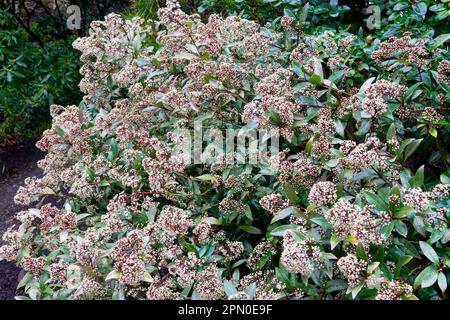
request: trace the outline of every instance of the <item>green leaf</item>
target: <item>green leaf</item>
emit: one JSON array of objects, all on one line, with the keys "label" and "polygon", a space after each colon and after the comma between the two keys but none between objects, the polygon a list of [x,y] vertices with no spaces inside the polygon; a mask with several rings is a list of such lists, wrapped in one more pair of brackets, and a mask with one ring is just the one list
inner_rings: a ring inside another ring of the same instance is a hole
[{"label": "green leaf", "polygon": [[424,182],[424,165],[422,165],[417,171],[415,175],[415,176],[410,179],[410,184],[412,188],[417,188],[423,186]]},{"label": "green leaf", "polygon": [[371,264],[367,267],[367,273],[369,274],[373,274],[376,269],[377,269],[380,264],[381,263],[377,261]]},{"label": "green leaf", "polygon": [[364,286],[364,283],[362,283],[352,289],[351,294],[352,294],[352,298],[355,299]]},{"label": "green leaf", "polygon": [[271,223],[272,224],[289,216],[296,213],[300,213],[300,212],[297,208],[293,207],[289,207],[280,211],[272,218]]},{"label": "green leaf", "polygon": [[316,57],[314,58],[313,59],[313,75],[316,75],[320,77],[320,83],[322,83],[322,79],[324,79],[324,76],[322,64],[321,60],[320,60]]},{"label": "green leaf", "polygon": [[365,251],[364,246],[363,248],[362,244],[358,244],[358,245],[355,252],[356,253],[356,257],[361,260],[368,261],[368,257],[366,252]]},{"label": "green leaf", "polygon": [[450,40],[450,34],[442,34],[434,39],[433,43],[430,47],[431,50],[434,50],[439,47],[446,42]]},{"label": "green leaf", "polygon": [[438,285],[442,292],[443,293],[445,293],[447,288],[447,279],[444,273],[440,272],[438,276]]},{"label": "green leaf", "polygon": [[113,270],[106,276],[105,281],[107,281],[117,279],[119,278],[121,273],[117,270]]},{"label": "green leaf", "polygon": [[336,132],[340,137],[345,138],[345,128],[347,124],[344,122],[340,120],[336,120],[335,124],[336,130]]},{"label": "green leaf", "polygon": [[110,186],[110,184],[108,180],[101,180],[101,182],[99,184],[100,187],[106,187]]},{"label": "green leaf", "polygon": [[397,156],[400,161],[404,161],[404,152],[407,146],[415,140],[416,139],[410,138],[403,140],[400,145],[396,153]]},{"label": "green leaf", "polygon": [[389,128],[386,134],[386,139],[387,141],[390,140],[395,137],[397,132],[396,131],[396,127],[394,123],[392,123]]},{"label": "green leaf", "polygon": [[437,130],[435,129],[437,128],[432,127],[431,129],[430,127],[429,133],[432,137],[437,138],[438,134]]},{"label": "green leaf", "polygon": [[310,5],[309,3],[310,2],[306,3],[302,9],[299,21],[302,26],[305,22],[307,18]]},{"label": "green leaf", "polygon": [[424,222],[422,217],[416,215],[413,220],[413,226],[416,231],[420,234],[425,237],[427,233],[426,232]]},{"label": "green leaf", "polygon": [[17,289],[21,289],[22,288],[26,285],[27,285],[28,282],[33,279],[33,274],[29,273],[31,272],[26,272],[28,273],[25,273],[24,277],[22,278],[17,286]]},{"label": "green leaf", "polygon": [[423,2],[421,2],[413,6],[414,9],[416,13],[422,16],[422,19],[425,19],[425,15],[427,11],[427,4]]},{"label": "green leaf", "polygon": [[246,206],[245,215],[249,220],[253,221],[253,215],[251,209],[251,207],[247,204]]},{"label": "green leaf", "polygon": [[245,263],[248,260],[244,259],[241,259],[239,260],[232,265],[231,269],[234,269]]},{"label": "green leaf", "polygon": [[424,139],[417,139],[410,143],[406,148],[403,159],[405,161],[414,153],[419,146],[423,140]]},{"label": "green leaf", "polygon": [[326,285],[325,286],[325,291],[328,293],[339,291],[347,289],[348,285],[346,281],[338,279],[334,279],[329,281],[328,281]]},{"label": "green leaf", "polygon": [[270,234],[275,237],[279,237],[284,235],[285,231],[289,230],[293,230],[297,228],[298,226],[299,225],[290,224],[288,225],[283,225],[273,229],[271,232],[270,230]]},{"label": "green leaf", "polygon": [[91,213],[81,213],[83,214],[78,214],[77,217],[77,222],[83,220],[83,219],[88,217],[92,215]]},{"label": "green leaf", "polygon": [[367,79],[360,88],[359,93],[364,94],[365,94],[365,92],[374,81],[376,78],[374,77],[370,77],[372,78]]},{"label": "green leaf", "polygon": [[222,221],[214,217],[208,217],[204,219],[206,221],[213,225],[222,225]]},{"label": "green leaf", "polygon": [[206,175],[202,175],[195,178],[196,180],[201,181],[208,181],[213,183],[218,181],[218,178],[216,176],[210,175],[204,174]]},{"label": "green leaf", "polygon": [[153,271],[149,272],[144,272],[143,277],[142,275],[141,281],[147,282],[150,283],[152,282],[153,278],[150,273],[156,270],[157,270],[157,268],[153,266],[151,266],[155,269]]},{"label": "green leaf", "polygon": [[445,10],[445,8],[443,4],[441,3],[442,4],[438,4],[430,6],[429,10],[435,12],[437,12]]},{"label": "green leaf", "polygon": [[404,297],[406,296],[404,296],[403,295],[402,300],[415,300],[415,301],[419,300],[418,297],[413,294],[409,296]]},{"label": "green leaf", "polygon": [[297,17],[294,13],[293,11],[286,7],[287,8],[284,8],[283,12],[285,16],[292,18],[297,19]]},{"label": "green leaf", "polygon": [[311,221],[320,226],[325,230],[328,230],[332,228],[332,226],[327,220],[324,216],[318,216],[310,219],[310,221]]},{"label": "green leaf", "polygon": [[402,249],[405,253],[414,257],[420,259],[422,258],[420,254],[416,248],[412,243],[407,240],[403,238],[399,238],[394,240],[400,244],[400,245]]},{"label": "green leaf", "polygon": [[113,158],[116,158],[118,155],[120,151],[120,148],[118,144],[117,140],[113,139],[112,138],[110,142],[111,148],[111,150]]},{"label": "green leaf", "polygon": [[14,299],[18,301],[27,300],[34,300],[30,298],[31,297],[23,296],[15,296]]},{"label": "green leaf", "polygon": [[430,265],[421,272],[416,278],[414,282],[414,288],[419,288],[417,287],[426,288],[432,286],[436,281],[438,277],[438,272],[435,266],[434,265]]},{"label": "green leaf", "polygon": [[406,225],[403,221],[399,220],[397,220],[395,224],[395,228],[397,232],[401,235],[406,238],[406,237],[408,233],[408,229]]},{"label": "green leaf", "polygon": [[341,239],[336,236],[337,235],[332,234],[330,238],[330,240],[331,250],[332,250],[338,245],[341,240]]},{"label": "green leaf", "polygon": [[442,174],[441,174],[440,178],[440,182],[444,184],[450,184],[450,176],[449,178],[448,174],[444,174],[446,173]]},{"label": "green leaf", "polygon": [[436,19],[439,21],[446,19],[450,16],[450,11],[445,10],[440,12],[436,15]]},{"label": "green leaf", "polygon": [[235,286],[232,282],[228,280],[224,280],[224,290],[227,296],[228,297],[229,297],[237,293],[237,290]]},{"label": "green leaf", "polygon": [[427,243],[423,241],[420,241],[419,243],[420,249],[421,247],[422,252],[429,260],[435,264],[439,263],[439,258],[437,254],[433,248]]},{"label": "green leaf", "polygon": [[328,78],[328,80],[332,82],[332,83],[336,83],[345,79],[345,76],[351,71],[343,69],[345,70],[337,70],[332,73]]},{"label": "green leaf", "polygon": [[422,84],[422,82],[418,82],[410,87],[405,94],[405,100],[408,101],[413,99],[413,96],[416,91]]},{"label": "green leaf", "polygon": [[316,74],[312,75],[309,79],[309,82],[316,85],[320,85],[322,82],[322,80],[320,76]]},{"label": "green leaf", "polygon": [[95,171],[88,167],[85,167],[85,171],[88,176],[91,180],[94,180],[96,176]]},{"label": "green leaf", "polygon": [[262,234],[262,231],[259,229],[253,226],[249,225],[242,225],[238,228],[248,233],[253,234]]},{"label": "green leaf", "polygon": [[290,202],[296,205],[300,205],[301,204],[301,200],[297,195],[292,185],[285,183],[284,186],[284,191]]},{"label": "green leaf", "polygon": [[397,262],[396,265],[394,273],[396,277],[399,275],[402,268],[413,259],[413,257],[409,255],[404,255],[406,256],[401,256]]},{"label": "green leaf", "polygon": [[395,186],[391,188],[389,195],[396,195],[400,197],[401,193],[400,188],[397,186]]},{"label": "green leaf", "polygon": [[276,278],[280,281],[285,284],[288,289],[292,287],[291,283],[290,282],[289,275],[287,271],[283,269],[279,268],[275,268],[275,272]]},{"label": "green leaf", "polygon": [[281,126],[283,123],[283,122],[280,115],[276,112],[272,110],[269,110],[269,119],[271,123],[277,126]]},{"label": "green leaf", "polygon": [[391,221],[391,222],[381,228],[381,233],[385,236],[383,237],[387,238],[391,235],[392,231],[393,230],[395,225],[395,221]]},{"label": "green leaf", "polygon": [[272,255],[273,254],[270,253],[266,254],[262,257],[261,258],[258,264],[259,269],[262,269],[270,259]]},{"label": "green leaf", "polygon": [[358,129],[355,133],[355,135],[362,137],[362,136],[366,135],[369,131],[371,127],[372,123],[373,122],[369,119],[362,119],[360,122],[359,128]]},{"label": "green leaf", "polygon": [[384,200],[379,196],[369,191],[365,191],[364,194],[366,199],[369,204],[371,204],[375,205],[377,209],[383,211],[387,212],[389,211],[389,207],[385,200]]},{"label": "green leaf", "polygon": [[407,2],[406,1],[397,3],[396,4],[393,9],[395,11],[400,11],[404,9],[409,7],[411,5]]},{"label": "green leaf", "polygon": [[313,145],[313,138],[312,138],[306,143],[305,150],[305,154],[309,156],[311,153]]}]

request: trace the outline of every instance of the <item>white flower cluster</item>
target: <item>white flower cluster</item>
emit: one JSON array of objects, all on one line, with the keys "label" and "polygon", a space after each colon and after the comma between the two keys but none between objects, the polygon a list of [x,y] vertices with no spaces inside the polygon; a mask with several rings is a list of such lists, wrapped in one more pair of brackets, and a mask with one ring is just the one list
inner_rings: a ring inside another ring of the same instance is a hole
[{"label": "white flower cluster", "polygon": [[290,232],[286,232],[283,239],[283,249],[280,260],[289,272],[299,273],[306,276],[310,275],[314,269],[320,265],[320,248],[316,245],[312,239],[307,239],[299,241],[294,239]]},{"label": "white flower cluster", "polygon": [[338,237],[344,240],[348,239],[352,242],[360,243],[365,246],[372,244],[381,244],[383,240],[380,230],[381,225],[377,221],[377,217],[372,213],[370,208],[366,207],[362,208],[349,202],[348,200],[341,198],[334,205],[334,206],[325,213],[327,220],[332,224],[334,233]]},{"label": "white flower cluster", "polygon": [[314,205],[318,207],[326,206],[335,202],[337,198],[336,192],[336,188],[335,184],[331,182],[326,181],[324,182],[317,182],[311,189],[309,195],[309,202]]}]

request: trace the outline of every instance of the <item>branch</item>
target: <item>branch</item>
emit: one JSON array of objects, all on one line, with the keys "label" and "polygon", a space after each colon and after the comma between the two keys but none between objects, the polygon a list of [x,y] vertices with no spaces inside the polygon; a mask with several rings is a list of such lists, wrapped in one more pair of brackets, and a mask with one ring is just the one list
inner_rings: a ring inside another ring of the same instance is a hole
[{"label": "branch", "polygon": [[44,49],[44,44],[38,35],[33,32],[30,28],[20,17],[20,11],[19,13],[15,12],[15,8],[11,8],[11,11],[19,25],[23,27],[24,29],[34,41],[38,43],[39,46],[43,49]]}]

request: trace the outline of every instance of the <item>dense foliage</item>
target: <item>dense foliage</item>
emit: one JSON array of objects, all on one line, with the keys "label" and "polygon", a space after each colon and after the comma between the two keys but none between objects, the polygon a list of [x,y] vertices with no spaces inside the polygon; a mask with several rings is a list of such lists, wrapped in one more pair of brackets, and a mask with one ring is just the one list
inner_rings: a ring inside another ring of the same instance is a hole
[{"label": "dense foliage", "polygon": [[77,1],[81,14],[80,29],[70,31],[67,26],[70,10],[68,11],[69,2],[60,0],[0,0],[0,61],[1,65],[0,74],[0,146],[12,144],[24,138],[37,138],[50,124],[51,120],[49,108],[52,103],[65,104],[78,104],[82,97],[77,85],[81,78],[78,71],[80,67],[79,52],[73,49],[71,44],[76,37],[86,34],[90,21],[103,17],[112,9],[116,10],[127,4],[127,1],[111,0],[95,1],[93,6],[92,1],[86,0]]},{"label": "dense foliage", "polygon": [[[63,104],[77,102],[81,99],[77,86],[80,79],[79,70],[79,54],[71,49],[70,45],[62,40],[48,41],[41,47],[31,39],[24,29],[18,29],[13,15],[6,11],[0,11],[0,62],[2,66],[0,70],[0,146],[18,137],[36,136],[49,126],[50,121],[49,106],[54,103],[59,103]],[[32,28],[39,28],[38,23]]]},{"label": "dense foliage", "polygon": [[202,0],[198,8],[199,12],[220,12],[224,14],[240,14],[245,18],[252,19],[262,23],[274,21],[287,12],[294,14],[300,17],[305,7],[309,13],[308,26],[334,27],[340,25],[346,27],[352,24],[357,28],[361,25],[364,17],[361,13],[363,8],[366,7],[366,1],[362,0],[352,1],[333,1],[313,0],[309,1],[295,0],[244,0],[240,1],[232,0]]},{"label": "dense foliage", "polygon": [[[213,14],[204,23],[198,14],[186,15],[176,2],[170,1],[157,12],[157,21],[125,20],[115,13],[91,24],[91,36],[75,40],[74,47],[82,52],[81,89],[85,95],[81,106],[52,106],[53,124],[36,145],[49,154],[38,164],[45,172],[44,178],[29,178],[14,198],[19,205],[37,204],[36,208],[17,213],[20,224],[4,233],[0,256],[16,263],[27,272],[18,287],[25,293],[20,299],[436,299],[447,298],[450,265],[449,242],[449,143],[450,56],[447,33],[405,33],[385,39],[329,30],[312,35],[302,32],[310,11],[299,17],[286,15],[265,25],[236,16],[223,17]],[[210,139],[230,129],[266,129],[266,137],[279,137],[281,152],[269,149],[267,162],[241,163],[241,149],[223,156],[206,149],[202,163],[191,163],[179,151],[189,138],[177,132],[193,132],[200,121]],[[65,200],[62,207],[44,202],[47,195]]]}]

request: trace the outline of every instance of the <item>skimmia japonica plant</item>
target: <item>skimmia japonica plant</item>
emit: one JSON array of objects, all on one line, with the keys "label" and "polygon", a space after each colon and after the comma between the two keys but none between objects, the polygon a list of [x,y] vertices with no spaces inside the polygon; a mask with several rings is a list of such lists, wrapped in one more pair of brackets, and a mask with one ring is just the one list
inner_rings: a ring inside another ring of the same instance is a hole
[{"label": "skimmia japonica plant", "polygon": [[[37,207],[17,213],[18,224],[3,234],[5,245],[0,248],[1,258],[16,262],[26,272],[19,285],[23,299],[255,299],[446,299],[450,265],[449,230],[448,114],[450,95],[450,57],[445,36],[415,38],[412,34],[372,41],[344,32],[309,35],[302,33],[301,22],[285,15],[266,26],[235,16],[224,18],[214,14],[204,23],[198,15],[186,15],[173,0],[158,11],[158,21],[124,20],[114,13],[92,24],[90,36],[76,40],[73,46],[82,52],[81,89],[85,96],[81,106],[52,106],[53,125],[36,145],[48,154],[38,165],[45,171],[44,177],[27,179],[14,200],[19,204]],[[193,162],[178,150],[191,136],[175,134],[181,130],[194,133],[198,121],[211,138],[231,129],[251,128],[278,138],[278,147],[268,146],[267,161],[243,162],[237,149],[227,149],[226,154],[208,153],[208,138],[197,145],[202,151],[201,161]]]}]

